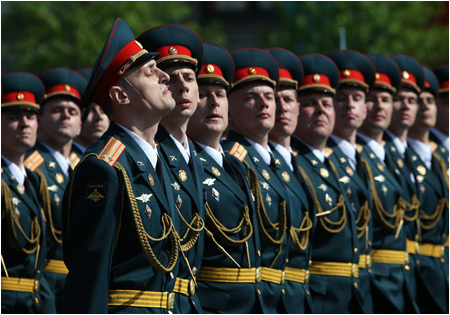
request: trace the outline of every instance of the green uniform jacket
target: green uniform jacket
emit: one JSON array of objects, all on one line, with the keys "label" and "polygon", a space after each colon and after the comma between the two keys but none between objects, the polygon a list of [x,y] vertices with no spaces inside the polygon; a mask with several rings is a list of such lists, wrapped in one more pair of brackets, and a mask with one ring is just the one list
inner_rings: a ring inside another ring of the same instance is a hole
[{"label": "green uniform jacket", "polygon": [[[329,262],[359,265],[359,244],[353,211],[343,188],[339,182],[335,172],[325,159],[326,165],[321,162],[307,146],[295,137],[291,137],[291,144],[293,151],[297,153],[297,163],[306,173],[310,180],[311,189],[316,195],[315,201],[322,209],[317,211],[317,225],[312,236],[312,267],[316,263]],[[322,275],[311,273],[310,282],[311,293],[314,305],[314,311],[318,313],[363,313],[363,296],[359,288],[359,278],[352,276]],[[334,208],[340,199],[342,206],[326,215],[319,216],[320,214]],[[340,224],[332,224],[325,222],[328,220]]]},{"label": "green uniform jacket", "polygon": [[[228,151],[232,149],[234,145],[242,145],[246,151],[245,161],[255,171],[257,175],[265,210],[270,221],[274,224],[281,221],[284,215],[287,225],[276,229],[272,227],[263,213],[264,209],[259,209],[260,213],[262,220],[259,226],[261,245],[261,266],[273,268],[279,270],[284,270],[286,265],[286,260],[288,256],[289,236],[286,227],[290,225],[288,198],[286,190],[284,186],[259,154],[244,137],[230,130],[226,141],[222,143],[223,149]],[[261,282],[262,290],[262,313],[275,313],[286,312],[283,305],[282,300],[284,285],[262,280]],[[284,201],[286,202],[286,208],[279,209],[280,204]],[[272,237],[276,242],[269,241],[268,236]],[[264,230],[265,230],[269,236],[264,235]]]},{"label": "green uniform jacket", "polygon": [[[26,168],[28,186],[26,191],[20,186],[2,158],[2,196],[1,207],[2,211],[1,254],[9,277],[31,279],[39,282],[38,290],[32,293],[6,290],[2,284],[1,298],[2,313],[56,313],[54,296],[44,276],[44,269],[47,250],[45,224],[38,194],[41,183],[39,176]],[[25,238],[31,238],[32,224],[41,232],[38,240],[39,248],[30,253],[26,253],[23,249],[30,250],[34,247]],[[6,275],[3,264],[2,265],[2,282]],[[19,228],[23,229],[22,233]]]},{"label": "green uniform jacket", "polygon": [[[206,223],[207,228],[214,234],[214,238],[239,265],[241,269],[261,267],[261,257],[257,254],[260,249],[260,239],[252,195],[250,189],[246,167],[235,157],[225,153],[223,157],[225,166],[227,162],[230,167],[228,171],[217,163],[202,147],[195,143],[195,147],[204,169],[204,178],[203,185],[207,202],[215,219],[213,221],[211,215],[207,214]],[[198,281],[199,286],[198,295],[204,311],[214,313],[236,313],[245,314],[261,312],[262,297],[257,292],[262,289],[260,283],[245,283]],[[226,268],[239,268],[228,256],[221,251],[211,237],[205,236],[205,249],[201,267]],[[227,233],[224,229],[219,228],[221,224],[228,229],[233,229],[239,226],[245,216],[246,211],[248,211],[248,221],[244,221],[239,230]],[[249,234],[250,225],[253,232],[245,243],[241,241]],[[223,232],[228,238],[224,237]]]},{"label": "green uniform jacket", "polygon": [[[72,180],[64,196],[63,229],[64,260],[69,270],[65,286],[64,311],[68,313],[101,313],[114,312],[135,313],[139,312],[160,313],[168,313],[168,308],[139,308],[121,303],[114,305],[109,300],[109,290],[134,290],[138,291],[173,292],[178,265],[170,272],[157,268],[157,260],[166,268],[179,247],[171,247],[171,236],[158,240],[154,240],[163,236],[165,225],[167,230],[170,222],[166,221],[167,215],[171,216],[174,227],[178,225],[175,205],[165,194],[170,191],[169,179],[164,161],[160,158],[158,163],[162,163],[163,187],[153,166],[137,143],[120,127],[112,122],[107,132],[85,154],[96,153],[83,159],[74,171]],[[149,252],[149,246],[157,259],[147,259]],[[120,164],[130,180],[125,180],[124,173],[117,168]],[[134,299],[130,298],[128,302],[132,303]]]},{"label": "green uniform jacket", "polygon": [[[195,150],[190,140],[188,141],[191,155],[189,166],[186,162],[174,141],[163,127],[160,124],[155,139],[159,143],[159,147],[162,157],[168,165],[168,171],[171,188],[172,197],[180,211],[181,215],[184,219],[179,218],[180,225],[176,227],[180,237],[184,237],[189,227],[183,221],[190,223],[196,213],[204,221],[205,215],[204,198],[202,181],[203,179],[203,168]],[[204,231],[201,231],[194,246],[184,253],[194,274],[200,269],[203,254],[204,242]],[[202,312],[200,303],[196,294],[188,296],[177,293],[175,301],[175,313],[183,313]],[[184,259],[181,259],[178,277],[182,279],[192,280],[192,276]],[[186,243],[190,237],[197,233],[190,231],[182,244]]]}]

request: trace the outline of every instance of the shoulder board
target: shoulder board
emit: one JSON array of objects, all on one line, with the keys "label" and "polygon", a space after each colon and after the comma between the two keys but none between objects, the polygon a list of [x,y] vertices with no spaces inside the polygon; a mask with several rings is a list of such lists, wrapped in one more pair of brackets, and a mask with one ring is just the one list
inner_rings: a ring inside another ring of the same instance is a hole
[{"label": "shoulder board", "polygon": [[294,149],[293,148],[292,153],[294,156],[295,157],[297,157],[299,153],[298,150]]},{"label": "shoulder board", "polygon": [[229,154],[234,156],[240,160],[241,161],[243,161],[247,155],[248,153],[248,152],[240,143],[236,142],[235,142],[231,149],[229,150]]},{"label": "shoulder board", "polygon": [[114,166],[117,161],[125,149],[126,147],[122,142],[113,137],[112,136],[100,153],[97,158],[104,161],[111,166]]},{"label": "shoulder board", "polygon": [[329,148],[331,147],[326,147],[325,150],[325,155],[328,159],[334,152],[333,149]]},{"label": "shoulder board", "polygon": [[29,156],[24,161],[24,166],[34,172],[35,171],[42,165],[45,161],[41,154],[40,154],[38,150],[36,150]]},{"label": "shoulder board", "polygon": [[384,140],[383,141],[382,139],[381,144],[383,147],[386,145],[386,141]]},{"label": "shoulder board", "polygon": [[70,164],[73,170],[76,166],[80,160],[80,159],[76,153],[72,152],[71,154],[70,152],[69,158]]},{"label": "shoulder board", "polygon": [[430,141],[430,144],[432,152],[435,152],[437,150],[438,146],[438,144],[436,142],[432,141]]},{"label": "shoulder board", "polygon": [[363,147],[361,144],[357,144],[357,149],[358,153],[362,154],[360,153],[362,153],[364,148]]},{"label": "shoulder board", "polygon": [[1,174],[3,174],[3,168],[1,168]]}]

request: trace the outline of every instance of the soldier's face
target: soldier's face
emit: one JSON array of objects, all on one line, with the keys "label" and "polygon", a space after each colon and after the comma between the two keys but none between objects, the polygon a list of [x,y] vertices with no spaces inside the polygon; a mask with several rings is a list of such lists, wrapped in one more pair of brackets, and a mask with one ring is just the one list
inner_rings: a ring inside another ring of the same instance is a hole
[{"label": "soldier's face", "polygon": [[299,96],[300,110],[297,128],[295,134],[310,144],[320,142],[326,141],[331,134],[335,123],[335,114],[333,102],[333,98],[325,93],[311,93],[309,94],[302,94]]},{"label": "soldier's face", "polygon": [[253,82],[247,84],[232,91],[228,96],[230,111],[230,122],[233,121],[233,128],[240,134],[250,138],[257,137],[266,137],[270,131],[274,127],[275,121],[275,115],[276,107],[274,91],[272,87],[264,83],[258,82]]},{"label": "soldier's face", "polygon": [[197,107],[199,100],[199,90],[195,73],[193,70],[182,63],[175,63],[163,69],[170,75],[168,86],[176,103],[174,110],[168,115],[173,117],[177,116],[181,116],[185,118],[190,118],[194,113]]},{"label": "soldier's face", "polygon": [[282,89],[276,93],[276,115],[275,124],[274,128],[270,131],[270,135],[276,138],[285,138],[293,134],[297,126],[299,111],[299,103],[297,99],[297,90],[290,88],[288,89]]},{"label": "soldier's face", "polygon": [[220,137],[226,129],[228,125],[228,105],[227,92],[223,86],[216,84],[199,84],[199,90],[200,100],[194,115],[190,118],[188,126],[188,133],[192,138],[197,139],[197,135],[205,135],[209,134],[214,137]]},{"label": "soldier's face", "polygon": [[39,136],[43,136],[44,141],[53,141],[61,143],[72,139],[80,134],[82,122],[81,121],[81,112],[78,106],[73,101],[66,97],[54,97],[47,101],[43,107],[43,112],[38,116],[39,122]]},{"label": "soldier's face", "polygon": [[360,88],[352,87],[345,87],[338,90],[334,100],[334,103],[336,115],[336,122],[335,129],[342,130],[348,129],[353,130],[358,129],[362,125],[367,113],[365,98],[365,94]]},{"label": "soldier's face", "polygon": [[1,144],[2,154],[13,151],[23,154],[27,150],[31,148],[35,145],[37,135],[38,123],[36,114],[29,111],[2,111],[1,116]]},{"label": "soldier's face", "polygon": [[393,99],[392,95],[388,92],[379,90],[372,90],[368,96],[366,101],[367,109],[367,116],[364,122],[364,127],[368,129],[373,130],[383,131],[388,128],[390,124],[392,116],[393,107],[392,103]]},{"label": "soldier's face", "polygon": [[437,112],[438,110],[436,126],[435,127],[440,131],[448,135],[449,133],[449,94],[448,92],[444,92],[439,94],[437,102]]},{"label": "soldier's face", "polygon": [[94,141],[99,139],[108,128],[109,126],[109,119],[103,111],[102,107],[94,103],[89,106],[89,113],[86,119],[83,123],[80,136],[84,138],[91,139]]},{"label": "soldier's face", "polygon": [[410,128],[414,124],[418,110],[418,96],[416,93],[406,89],[401,88],[398,93],[395,97],[393,103],[392,126],[394,129],[399,128]]},{"label": "soldier's face", "polygon": [[429,92],[422,92],[419,97],[419,108],[414,126],[414,128],[418,127],[428,129],[432,128],[436,124],[436,120],[437,110],[435,98],[433,94]]}]

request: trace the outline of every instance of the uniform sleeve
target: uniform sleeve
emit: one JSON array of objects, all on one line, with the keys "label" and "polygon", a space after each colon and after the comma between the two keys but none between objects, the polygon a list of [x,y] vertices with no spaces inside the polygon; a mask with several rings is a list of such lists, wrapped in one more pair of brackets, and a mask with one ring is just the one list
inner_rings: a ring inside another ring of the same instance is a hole
[{"label": "uniform sleeve", "polygon": [[108,293],[110,274],[115,241],[119,224],[121,200],[121,191],[117,171],[106,163],[93,157],[85,160],[77,169],[65,192],[63,203],[63,240],[64,260],[69,271],[65,284],[64,309],[65,313],[107,313],[108,305]]}]

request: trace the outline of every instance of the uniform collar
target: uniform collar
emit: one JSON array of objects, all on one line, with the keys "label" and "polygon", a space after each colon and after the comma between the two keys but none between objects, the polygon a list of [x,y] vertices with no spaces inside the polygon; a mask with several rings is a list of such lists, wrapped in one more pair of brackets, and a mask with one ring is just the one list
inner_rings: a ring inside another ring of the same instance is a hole
[{"label": "uniform collar", "polygon": [[372,150],[377,157],[384,163],[385,157],[385,151],[384,146],[379,143],[373,139],[363,134],[359,133],[358,134],[358,135]]},{"label": "uniform collar", "polygon": [[73,146],[77,147],[80,151],[84,153],[85,152],[87,148],[80,144],[80,143],[74,141],[72,142],[72,146]]},{"label": "uniform collar", "polygon": [[185,133],[184,138],[184,145],[182,144],[175,138],[171,135],[169,136],[172,138],[178,149],[183,156],[186,162],[186,164],[189,164],[190,154],[190,150],[188,145],[188,141],[189,141]]},{"label": "uniform collar", "polygon": [[263,147],[263,146],[245,137],[245,138],[256,151],[260,154],[264,161],[267,165],[270,165],[271,157],[271,150],[269,146],[267,150]]},{"label": "uniform collar", "polygon": [[288,151],[288,149],[287,149],[283,146],[275,142],[269,140],[269,141],[273,146],[276,151],[278,151],[292,171],[293,171],[292,160],[292,154],[291,156],[292,150],[290,146]]},{"label": "uniform collar", "polygon": [[404,144],[398,137],[388,130],[385,130],[386,133],[391,137],[396,148],[403,158],[407,147],[407,143],[405,140]]},{"label": "uniform collar", "polygon": [[432,160],[432,151],[431,147],[428,143],[424,143],[418,140],[410,138],[408,138],[408,142],[409,142],[411,146],[425,164],[429,170],[430,168],[431,170]]},{"label": "uniform collar", "polygon": [[351,165],[355,170],[356,168],[356,146],[354,146],[349,142],[333,134],[330,136],[337,145],[348,159]]},{"label": "uniform collar", "polygon": [[223,153],[224,155],[221,145],[220,147],[220,151],[217,150],[213,148],[203,144],[196,141],[197,144],[213,159],[216,163],[222,167],[223,167]]},{"label": "uniform collar", "polygon": [[305,142],[301,139],[294,135],[291,135],[294,137],[299,141],[309,148],[316,157],[317,158],[323,163],[325,162],[325,152],[315,148],[311,146]]},{"label": "uniform collar", "polygon": [[1,158],[3,159],[11,173],[15,178],[18,183],[23,186],[26,176],[26,171],[24,165],[23,167],[23,164],[21,168],[3,156]]},{"label": "uniform collar", "polygon": [[156,148],[154,148],[146,141],[127,128],[117,123],[116,124],[126,132],[140,147],[144,152],[147,157],[151,163],[154,169],[156,169],[157,161],[158,157]]},{"label": "uniform collar", "polygon": [[430,131],[432,133],[439,139],[446,148],[448,151],[449,149],[449,137],[445,134],[438,130],[434,128],[431,128]]},{"label": "uniform collar", "polygon": [[70,162],[69,158],[66,158],[60,153],[41,141],[41,143],[53,156],[56,160],[59,165],[67,177],[69,177],[69,174]]}]

